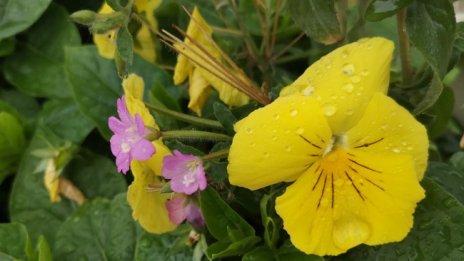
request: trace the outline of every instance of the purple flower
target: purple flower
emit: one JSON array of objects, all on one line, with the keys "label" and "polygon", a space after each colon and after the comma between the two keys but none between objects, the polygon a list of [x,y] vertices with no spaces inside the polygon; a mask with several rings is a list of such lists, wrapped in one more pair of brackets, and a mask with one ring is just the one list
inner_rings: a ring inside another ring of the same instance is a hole
[{"label": "purple flower", "polygon": [[130,164],[132,160],[148,160],[155,152],[155,146],[148,140],[144,137],[150,132],[145,127],[144,122],[138,113],[133,118],[130,114],[126,106],[125,97],[123,96],[117,100],[117,108],[119,119],[115,117],[111,116],[108,121],[109,127],[114,134],[110,140],[111,150],[116,159],[116,164],[119,172],[126,173],[129,169]]},{"label": "purple flower", "polygon": [[170,179],[171,188],[174,192],[183,193],[190,195],[194,193],[199,190],[204,190],[207,184],[204,170],[201,159],[195,156],[187,154],[183,154],[175,149],[174,151],[174,155],[164,157],[163,161],[162,174],[166,179]]},{"label": "purple flower", "polygon": [[204,219],[199,207],[191,202],[187,204],[186,203],[187,196],[180,194],[178,194],[166,202],[166,206],[170,220],[174,224],[179,225],[186,219],[194,228],[198,229],[204,227]]}]

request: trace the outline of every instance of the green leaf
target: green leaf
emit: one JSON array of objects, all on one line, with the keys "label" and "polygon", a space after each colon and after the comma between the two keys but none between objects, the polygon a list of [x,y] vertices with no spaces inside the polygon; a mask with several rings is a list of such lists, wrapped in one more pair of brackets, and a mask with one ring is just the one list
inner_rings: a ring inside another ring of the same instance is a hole
[{"label": "green leaf", "polygon": [[164,142],[172,152],[174,150],[178,150],[181,152],[185,154],[190,154],[198,156],[203,156],[204,154],[203,152],[199,150],[194,147],[187,145],[186,145],[179,141],[175,140],[168,140]]},{"label": "green leaf", "polygon": [[258,247],[249,252],[244,255],[243,256],[242,261],[272,261],[276,260],[273,252],[269,248],[260,246],[262,247]]},{"label": "green leaf", "polygon": [[441,162],[436,162],[430,161],[426,174],[426,176],[430,178],[440,185],[445,188],[447,192],[451,194],[462,203],[464,204],[464,187],[461,185],[464,184],[464,172],[452,165]]},{"label": "green leaf", "polygon": [[118,30],[116,39],[116,43],[117,51],[120,55],[121,59],[129,65],[131,65],[133,60],[133,41],[132,36],[127,26],[123,26]]},{"label": "green leaf", "polygon": [[0,0],[0,39],[3,39],[18,33],[26,29],[34,23],[41,15],[45,11],[47,7],[51,2],[51,0],[36,0],[32,1],[26,0]]},{"label": "green leaf", "polygon": [[459,170],[459,171],[464,172],[464,153],[463,151],[459,151],[457,152],[451,156],[450,161],[451,164]]},{"label": "green leaf", "polygon": [[[150,104],[177,111],[180,111],[180,108],[176,101],[167,93],[166,88],[162,86],[158,83],[155,83],[153,88],[149,94],[148,100]],[[166,130],[179,129],[180,127],[179,123],[173,118],[167,115],[153,111],[154,116],[158,125],[159,125],[161,129]]]},{"label": "green leaf", "polygon": [[18,40],[18,47],[13,55],[9,56],[5,62],[4,71],[6,79],[13,85],[23,92],[31,96],[60,98],[71,97],[71,90],[65,74],[64,63],[64,46],[79,46],[81,41],[77,28],[69,19],[69,15],[63,7],[53,3],[39,20],[30,29],[26,31],[24,40]]},{"label": "green leaf", "polygon": [[419,1],[414,1],[408,9],[406,23],[409,36],[412,43],[422,54],[433,69],[441,78],[446,74],[455,36],[455,32],[456,26],[454,10],[452,4],[449,0],[423,0]]},{"label": "green leaf", "polygon": [[378,21],[391,16],[395,15],[398,10],[408,5],[413,1],[411,0],[375,0],[371,2],[370,3],[366,11],[366,19],[370,21]]},{"label": "green leaf", "polygon": [[202,212],[203,213],[208,230],[217,240],[224,240],[229,238],[229,230],[235,230],[240,232],[241,238],[243,238],[255,235],[255,229],[250,225],[222,199],[216,191],[210,187],[209,187],[200,193],[200,204]]},{"label": "green leaf", "polygon": [[136,240],[136,229],[134,221],[131,216],[131,210],[127,203],[126,194],[120,194],[112,201],[101,199],[96,199],[86,203],[77,209],[60,227],[56,235],[56,240],[54,246],[54,254],[58,260],[75,260],[84,258],[88,260],[130,260],[135,250],[134,243]]},{"label": "green leaf", "polygon": [[464,52],[464,22],[458,22],[456,28],[456,37],[454,43],[454,45],[459,51]]},{"label": "green leaf", "polygon": [[452,88],[444,88],[441,94],[435,104],[427,111],[431,114],[435,116],[432,122],[428,127],[429,138],[433,139],[436,138],[442,134],[446,130],[448,123],[452,116],[454,105],[454,94]]},{"label": "green leaf", "polygon": [[450,195],[439,185],[427,178],[421,182],[426,191],[426,198],[421,202],[416,210],[415,217],[414,226],[407,237],[400,242],[383,245],[375,247],[361,246],[351,250],[347,254],[343,255],[336,259],[343,260],[430,260],[462,260],[464,257],[462,250],[464,246],[464,225],[462,221],[464,218],[464,207],[460,202]]},{"label": "green leaf", "polygon": [[8,56],[9,55],[14,52],[16,45],[16,41],[14,37],[8,37],[10,38],[2,39],[0,41],[0,57]]},{"label": "green leaf", "polygon": [[[77,209],[60,227],[56,237],[56,241],[54,245],[54,253],[58,260],[77,260],[83,258],[87,260],[188,260],[192,253],[190,249],[185,246],[185,242],[177,242],[181,238],[186,239],[185,237],[175,233],[160,235],[155,235],[144,232],[143,233],[133,219],[131,213],[132,211],[127,202],[126,198],[126,194],[120,194],[111,201],[106,199],[100,199],[98,198],[86,203]],[[176,249],[176,244],[180,244],[180,249]]]},{"label": "green leaf", "polygon": [[335,11],[335,0],[301,0],[299,1],[287,1],[287,6],[294,21],[309,37],[318,42],[326,44],[333,44],[343,39],[343,32]]},{"label": "green leaf", "polygon": [[47,242],[45,238],[46,237],[40,236],[36,247],[36,252],[37,256],[36,260],[39,261],[51,261],[53,260],[53,256],[50,247]]},{"label": "green leaf", "polygon": [[67,11],[62,7],[56,4],[51,4],[44,14],[25,34],[24,40],[18,40],[18,47],[15,53],[7,58],[4,65],[4,71],[6,79],[13,85],[25,93],[31,96],[60,98],[71,97],[71,90],[65,74],[64,63],[64,46],[79,46],[81,41],[79,33],[76,27],[69,19]]},{"label": "green leaf", "polygon": [[227,131],[229,134],[233,135],[235,132],[233,127],[235,123],[237,120],[231,111],[223,104],[219,102],[217,102],[213,104],[214,114],[216,118]]},{"label": "green leaf", "polygon": [[314,255],[308,255],[300,251],[293,246],[289,240],[286,240],[282,245],[277,252],[278,260],[293,261],[322,261],[325,259],[321,257]]},{"label": "green leaf", "polygon": [[[19,115],[23,116],[29,125],[33,125],[36,120],[36,116],[40,108],[38,103],[35,99],[20,92],[16,90],[12,90],[0,89],[0,98],[12,108],[17,111]],[[14,114],[11,110],[7,112],[9,112]]]},{"label": "green leaf", "polygon": [[235,256],[239,256],[249,251],[254,245],[260,241],[260,238],[255,236],[250,236],[237,241],[231,243],[228,240],[216,242],[211,245],[207,248],[206,255],[207,253],[208,258],[213,259]]},{"label": "green leaf", "polygon": [[122,93],[121,83],[116,71],[114,64],[111,60],[105,59],[99,56],[95,47],[86,46],[84,47],[69,47],[65,49],[66,71],[74,93],[76,101],[81,111],[95,123],[97,127],[104,137],[108,139],[111,135],[108,126],[108,118],[112,115],[116,115],[116,100]]},{"label": "green leaf", "polygon": [[426,88],[427,88],[424,95],[418,104],[417,104],[412,113],[416,115],[420,114],[431,107],[436,103],[440,96],[444,88],[444,86],[441,80],[435,72],[432,79],[429,84]]},{"label": "green leaf", "polygon": [[11,260],[23,259],[24,260],[32,258],[33,252],[28,233],[26,228],[24,225],[16,223],[9,223],[7,224],[0,224],[0,259],[4,261],[2,254],[6,256]]},{"label": "green leaf", "polygon": [[6,176],[15,170],[16,166],[20,159],[22,153],[25,147],[25,138],[23,128],[17,118],[10,114],[6,112],[0,112],[0,185]]},{"label": "green leaf", "polygon": [[[64,198],[60,203],[54,204],[50,202],[49,196],[44,186],[43,173],[37,172],[37,168],[43,160],[31,154],[34,150],[50,148],[50,141],[54,146],[56,142],[72,141],[79,144],[87,135],[92,130],[93,126],[85,117],[81,115],[76,105],[69,100],[45,103],[44,110],[40,113],[39,126],[20,162],[18,172],[14,182],[9,201],[9,211],[11,220],[25,224],[28,228],[32,239],[34,240],[43,233],[49,242],[53,242],[54,235],[59,225],[75,208],[74,204]],[[107,173],[98,171],[92,175],[98,176]]]}]

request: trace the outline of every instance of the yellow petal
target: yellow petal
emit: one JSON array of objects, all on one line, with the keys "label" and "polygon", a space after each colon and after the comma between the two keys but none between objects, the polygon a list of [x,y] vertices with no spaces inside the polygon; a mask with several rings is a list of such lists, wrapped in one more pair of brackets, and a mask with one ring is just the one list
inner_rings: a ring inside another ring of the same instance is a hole
[{"label": "yellow petal", "polygon": [[[202,76],[210,83],[213,88],[217,90],[219,94],[219,98],[226,104],[232,106],[242,106],[248,103],[250,99],[249,97],[232,86],[227,82],[217,77],[212,73],[202,68],[198,68]],[[219,75],[225,75],[216,69],[212,70]],[[236,75],[243,79],[240,75]]]},{"label": "yellow petal", "polygon": [[[132,213],[134,219],[137,220],[144,229],[149,232],[158,234],[174,230],[177,226],[170,222],[167,210],[165,206],[166,200],[170,198],[170,194],[162,194],[158,191],[155,191],[149,187],[160,187],[163,185],[158,176],[160,172],[153,172],[152,168],[148,166],[143,162],[137,161],[133,161],[131,164],[131,169],[134,176],[134,181],[129,187],[127,197],[129,204],[133,210]],[[153,157],[153,161],[160,162],[166,154],[161,152],[157,146],[157,152]],[[161,168],[161,163],[158,167]]]},{"label": "yellow petal", "polygon": [[416,173],[420,181],[423,176],[427,165],[428,151],[428,142],[427,133],[425,127],[421,124],[405,109],[399,105],[392,99],[382,94],[378,93],[373,97],[361,119],[355,127],[347,132],[349,147],[370,153],[384,153],[403,154],[411,156],[414,160]]},{"label": "yellow petal", "polygon": [[322,58],[309,67],[296,81],[282,90],[280,96],[304,94],[302,95],[312,95],[318,100],[323,108],[333,132],[336,134],[340,134],[355,125],[361,116],[373,94],[377,92],[386,93],[389,81],[389,71],[393,48],[393,43],[386,39],[377,37],[375,38],[365,38],[337,49]]},{"label": "yellow petal", "polygon": [[138,54],[143,58],[149,62],[154,63],[156,60],[156,47],[149,28],[148,27],[143,25],[137,33],[134,44],[134,52]]},{"label": "yellow petal", "polygon": [[201,116],[202,109],[205,103],[211,94],[211,89],[209,88],[209,84],[201,75],[198,70],[194,69],[189,77],[189,92],[190,100],[188,106],[194,112]]},{"label": "yellow petal", "polygon": [[141,77],[134,73],[130,73],[127,78],[124,79],[122,83],[125,95],[127,96],[131,96],[136,99],[142,100],[143,99],[144,91],[144,81]]},{"label": "yellow petal", "polygon": [[130,114],[133,116],[139,114],[143,121],[145,125],[156,129],[160,129],[159,128],[150,112],[145,105],[142,99],[144,91],[144,82],[142,78],[135,74],[129,74],[128,78],[124,79],[122,83],[125,95],[126,101],[126,105]]},{"label": "yellow petal", "polygon": [[44,173],[44,183],[45,187],[49,193],[50,201],[54,203],[59,202],[61,201],[59,184],[60,184],[58,175],[57,174],[56,165],[54,159],[49,159]]},{"label": "yellow petal", "polygon": [[[192,14],[192,19],[189,24],[186,32],[189,37],[183,42],[190,48],[186,48],[177,43],[174,47],[185,55],[179,54],[174,73],[174,80],[175,84],[179,84],[185,80],[191,73],[195,67],[206,81],[218,91],[220,99],[225,103],[231,106],[241,106],[249,103],[249,97],[232,86],[222,78],[229,79],[231,76],[227,76],[217,63],[222,63],[221,54],[211,42],[210,38],[213,31],[200,14],[197,7],[195,7]],[[235,73],[227,69],[245,81],[250,81],[239,73]],[[196,44],[191,41],[192,38]],[[193,60],[197,62],[189,61]]]},{"label": "yellow petal", "polygon": [[322,152],[330,141],[332,134],[319,106],[312,97],[296,96],[279,98],[269,105],[255,111],[235,126],[236,132],[230,149],[228,170],[230,183],[254,190],[283,181],[290,181],[295,179],[309,168],[309,167]]},{"label": "yellow petal", "polygon": [[338,255],[359,244],[375,245],[399,241],[405,237],[413,225],[413,214],[418,201],[424,198],[424,191],[420,186],[416,176],[413,161],[408,155],[380,154],[370,154],[358,151],[346,151],[342,149],[336,149],[317,162],[293,184],[288,187],[285,193],[276,199],[276,211],[283,218],[285,230],[289,233],[291,241],[297,248],[306,253],[321,255]]},{"label": "yellow petal", "polygon": [[145,15],[150,25],[156,28],[157,26],[157,22],[154,16],[154,10],[158,8],[161,3],[161,0],[135,0],[135,5],[140,13],[145,13]]},{"label": "yellow petal", "polygon": [[[103,34],[93,34],[93,40],[97,48],[99,55],[105,58],[110,59],[114,59],[115,49],[116,51],[115,40],[116,32],[113,30]],[[107,14],[113,12],[112,8],[108,5],[105,2],[98,12],[100,14]]]}]

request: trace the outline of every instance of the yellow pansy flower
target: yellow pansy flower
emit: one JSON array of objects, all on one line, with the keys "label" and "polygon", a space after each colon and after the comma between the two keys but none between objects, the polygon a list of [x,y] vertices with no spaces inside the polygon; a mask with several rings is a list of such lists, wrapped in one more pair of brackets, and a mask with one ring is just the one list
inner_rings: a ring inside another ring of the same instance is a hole
[{"label": "yellow pansy flower", "polygon": [[[152,62],[156,62],[156,46],[152,37],[150,30],[147,26],[142,24],[134,39],[134,52],[138,54],[147,61]],[[103,34],[94,34],[93,36],[94,42],[100,55],[108,59],[114,59],[114,55],[116,50],[115,39],[116,33],[115,29]],[[157,28],[157,22],[154,17],[153,12],[159,5],[161,1],[159,0],[136,0],[134,3],[138,11],[146,17],[148,22],[153,28]],[[100,9],[98,13],[103,14],[113,13],[113,9],[105,3]]]},{"label": "yellow pansy flower", "polygon": [[[168,213],[164,203],[171,197],[167,194],[162,194],[158,191],[164,184],[161,178],[162,159],[166,156],[171,154],[170,150],[163,144],[161,140],[157,140],[153,142],[157,152],[147,161],[132,161],[131,165],[131,169],[134,176],[134,182],[129,186],[127,196],[129,204],[133,210],[132,214],[134,219],[138,221],[145,230],[152,233],[162,233],[174,230],[177,227],[169,219]],[[131,115],[139,114],[146,126],[159,130],[155,120],[143,103],[144,83],[143,79],[135,74],[130,74],[122,83],[126,99],[126,105]]]},{"label": "yellow pansy flower", "polygon": [[338,255],[359,244],[376,245],[403,240],[413,225],[413,214],[417,204],[424,196],[424,191],[419,183],[423,176],[426,167],[428,148],[428,140],[425,128],[407,111],[386,95],[393,44],[384,38],[368,38],[339,48],[315,63],[291,85],[283,89],[279,98],[269,105],[255,111],[235,125],[236,133],[230,150],[228,170],[230,183],[254,190],[278,183],[294,181],[276,201],[276,211],[282,218],[292,243],[303,252],[320,255]]},{"label": "yellow pansy flower", "polygon": [[[221,53],[211,41],[212,29],[206,22],[201,15],[197,7],[195,7],[192,14],[192,18],[189,24],[186,32],[187,36],[184,41],[184,45],[176,44],[174,46],[180,53],[178,56],[173,78],[175,84],[179,84],[189,78],[189,90],[190,100],[188,107],[201,116],[201,109],[211,93],[208,86],[212,86],[219,94],[219,98],[225,103],[231,106],[241,106],[249,102],[249,97],[231,85],[221,66],[227,67],[222,61]],[[250,81],[242,72],[234,72],[242,81],[246,82]],[[216,64],[221,62],[221,65]]]}]

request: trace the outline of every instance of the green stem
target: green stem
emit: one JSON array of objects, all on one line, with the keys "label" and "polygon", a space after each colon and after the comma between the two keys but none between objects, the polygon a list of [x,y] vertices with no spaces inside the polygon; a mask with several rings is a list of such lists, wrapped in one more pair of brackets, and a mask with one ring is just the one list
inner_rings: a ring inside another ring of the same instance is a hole
[{"label": "green stem", "polygon": [[405,23],[406,21],[406,17],[407,13],[406,8],[403,8],[398,11],[397,16],[397,27],[399,39],[400,51],[402,71],[402,79],[403,85],[411,82],[412,76],[412,70],[410,56],[410,52],[409,37],[407,32]]},{"label": "green stem", "polygon": [[172,131],[166,131],[161,133],[161,137],[165,139],[185,139],[202,140],[223,141],[231,141],[231,137],[224,134],[203,131],[189,130],[174,130]]},{"label": "green stem", "polygon": [[211,160],[223,158],[227,157],[229,153],[229,148],[221,150],[211,153],[210,153],[202,157],[202,160]]},{"label": "green stem", "polygon": [[202,118],[182,113],[155,105],[145,103],[146,106],[150,109],[159,113],[161,113],[172,117],[178,120],[189,123],[199,126],[207,127],[217,129],[223,129],[223,126],[217,121]]}]

